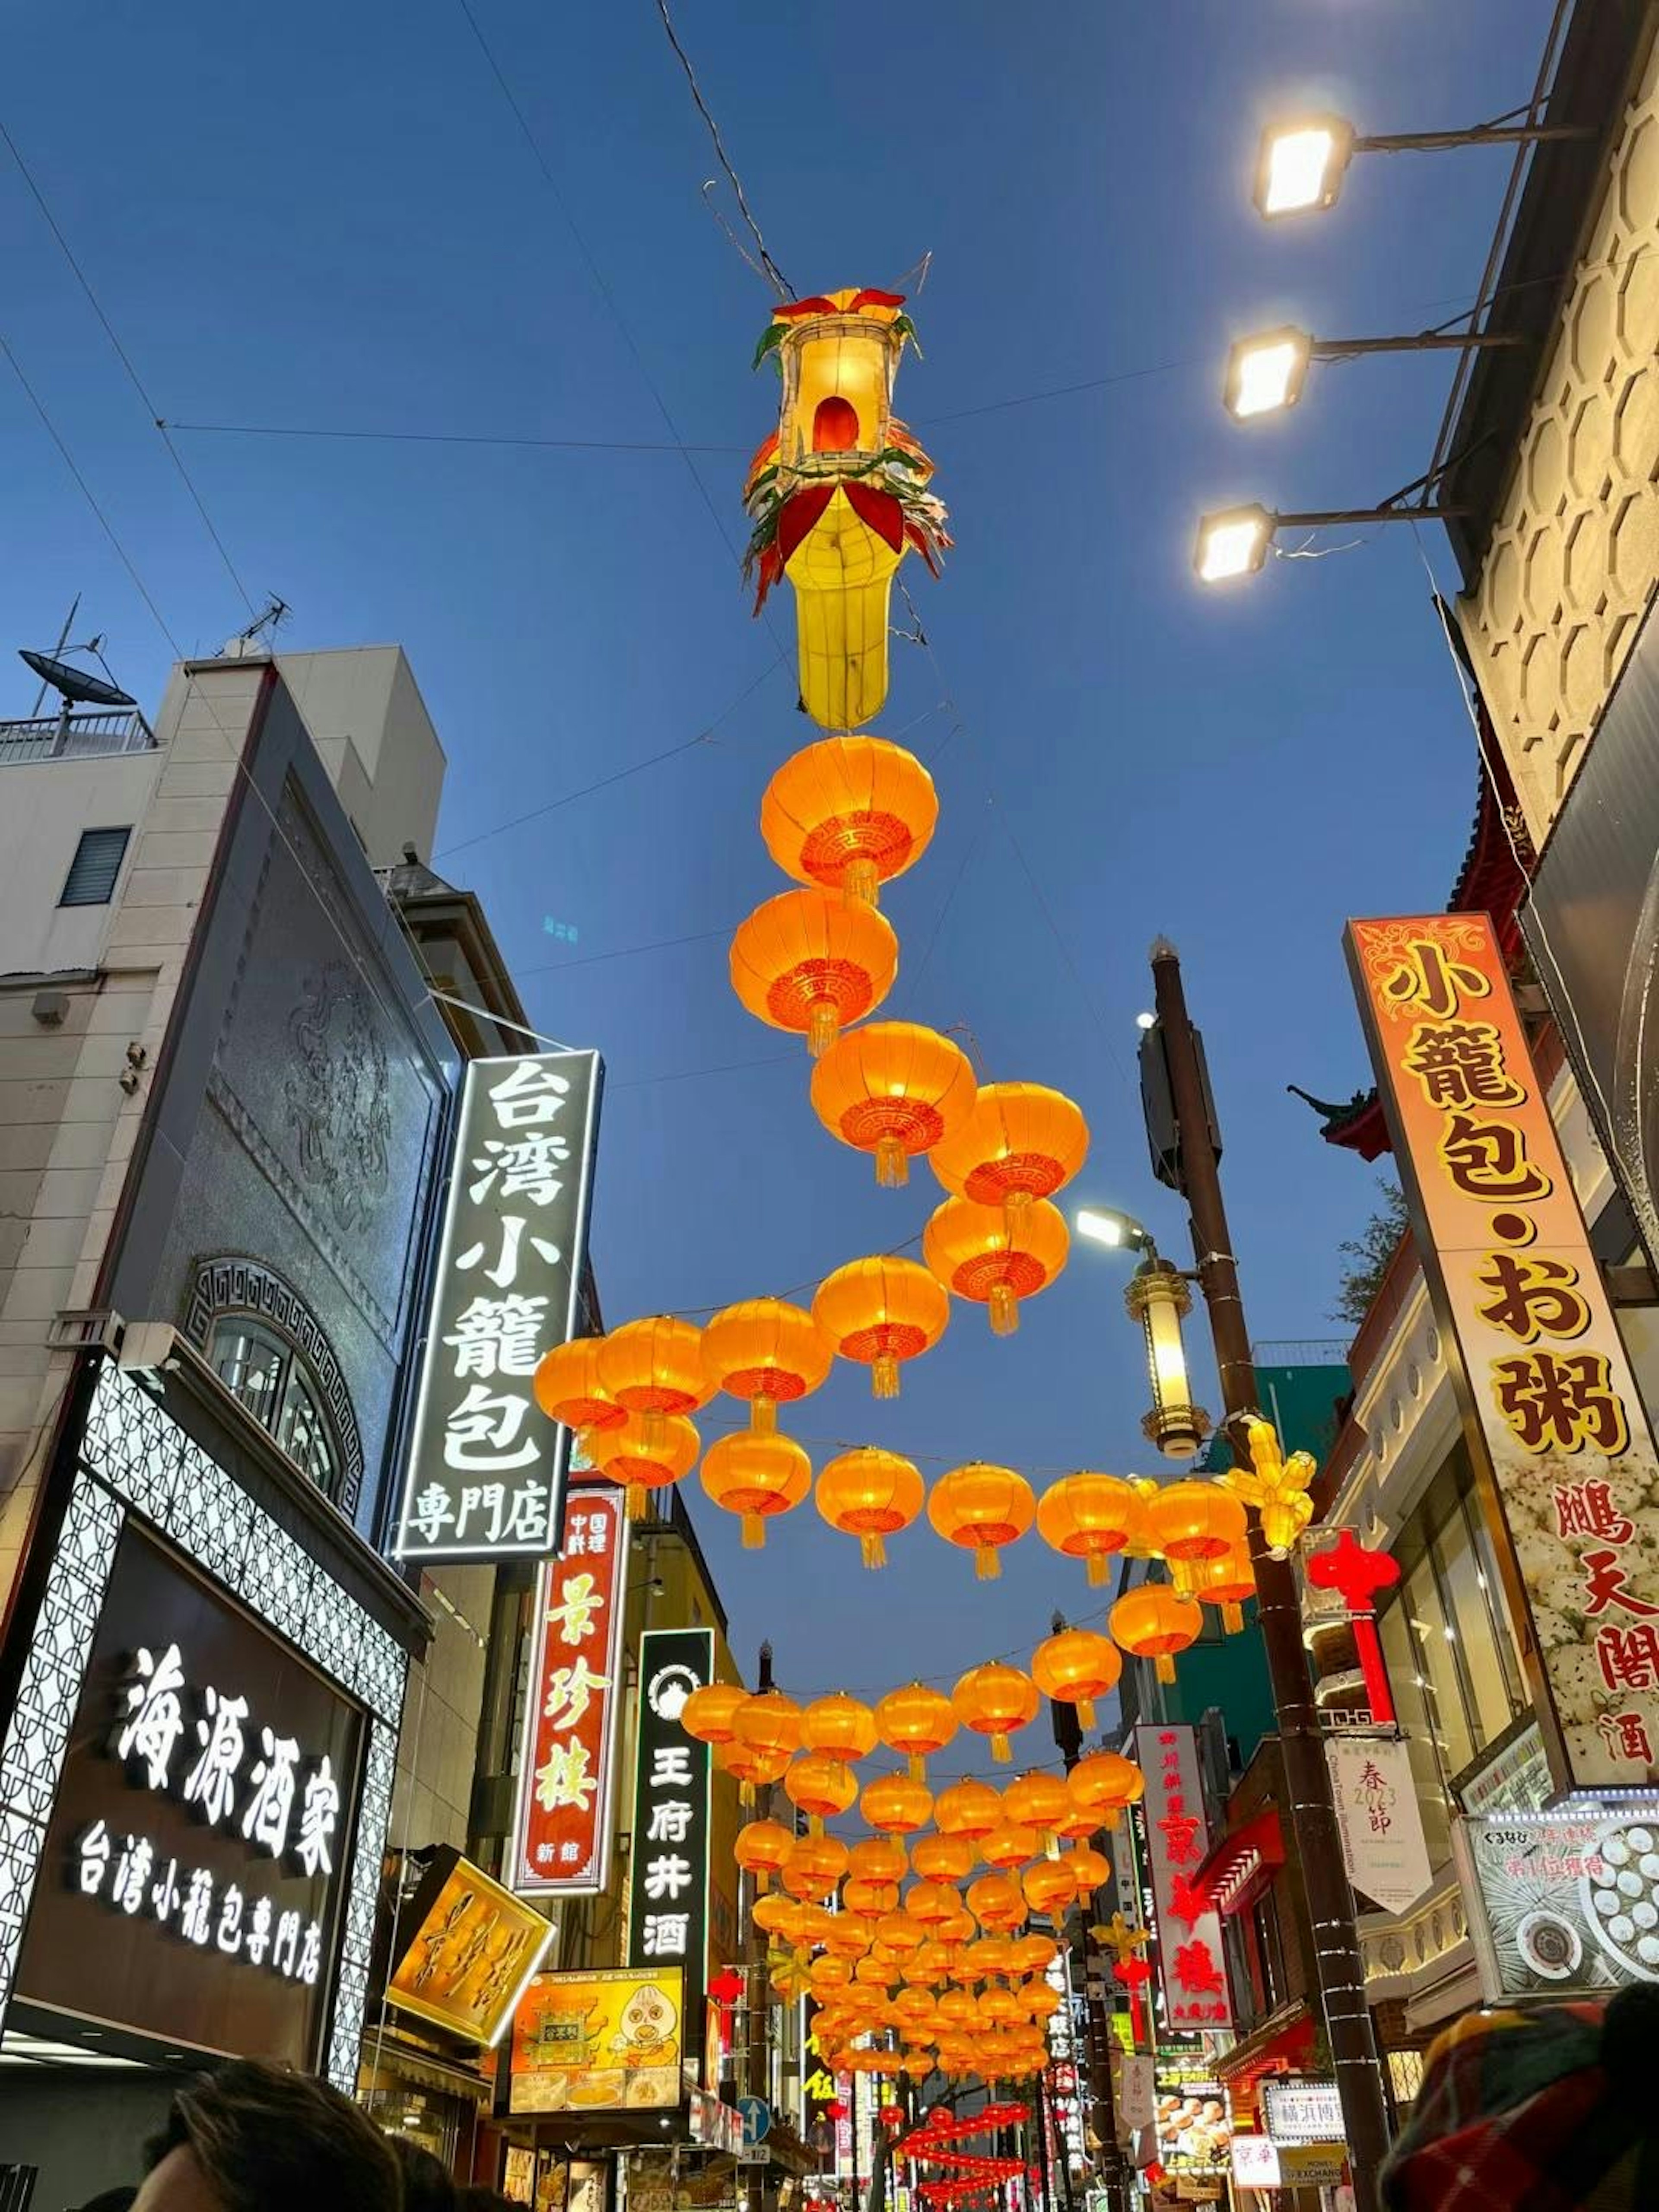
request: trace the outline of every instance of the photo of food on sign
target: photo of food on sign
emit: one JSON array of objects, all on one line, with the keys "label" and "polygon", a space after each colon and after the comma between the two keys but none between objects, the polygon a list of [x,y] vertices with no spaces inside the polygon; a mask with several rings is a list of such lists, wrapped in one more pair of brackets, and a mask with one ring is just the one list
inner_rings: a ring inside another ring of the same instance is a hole
[{"label": "photo of food on sign", "polygon": [[1170,2173],[1210,2172],[1231,2169],[1231,2127],[1227,2094],[1220,2083],[1212,2080],[1173,2079],[1159,2071],[1156,2096],[1155,2123],[1160,2161]]},{"label": "photo of food on sign", "polygon": [[1480,1908],[1473,1927],[1492,1997],[1537,1995],[1559,1998],[1612,1989],[1633,1981],[1659,1982],[1659,1801],[1624,1805],[1616,1814],[1502,1815],[1468,1823],[1463,1842]]},{"label": "photo of food on sign", "polygon": [[653,1972],[606,1971],[546,1974],[536,1977],[517,2008],[513,2033],[511,2108],[514,2112],[556,2112],[569,2108],[635,2110],[677,2107],[681,2090],[683,1974],[678,1967]]}]

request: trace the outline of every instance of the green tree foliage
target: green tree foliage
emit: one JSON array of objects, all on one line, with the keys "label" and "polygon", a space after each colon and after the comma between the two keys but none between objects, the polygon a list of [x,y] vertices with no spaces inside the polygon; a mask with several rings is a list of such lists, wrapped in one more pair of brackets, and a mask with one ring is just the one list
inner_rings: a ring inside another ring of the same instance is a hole
[{"label": "green tree foliage", "polygon": [[1349,1263],[1341,1272],[1332,1316],[1358,1328],[1365,1319],[1395,1252],[1408,1229],[1407,1210],[1402,1191],[1390,1177],[1378,1176],[1376,1182],[1382,1201],[1371,1215],[1359,1237],[1342,1241],[1338,1249]]}]

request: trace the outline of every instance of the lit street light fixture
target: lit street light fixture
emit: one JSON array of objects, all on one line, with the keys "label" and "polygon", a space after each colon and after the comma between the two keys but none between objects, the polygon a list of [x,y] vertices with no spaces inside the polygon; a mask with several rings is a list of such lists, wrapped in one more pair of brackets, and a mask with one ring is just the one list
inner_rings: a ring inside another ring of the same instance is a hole
[{"label": "lit street light fixture", "polygon": [[1292,407],[1301,397],[1310,362],[1344,361],[1373,354],[1441,350],[1460,352],[1522,346],[1533,342],[1522,334],[1462,331],[1438,329],[1414,334],[1355,339],[1321,340],[1294,326],[1285,326],[1237,341],[1230,350],[1224,388],[1224,404],[1237,421],[1250,420]]},{"label": "lit street light fixture", "polygon": [[1403,494],[1374,507],[1277,513],[1255,503],[1201,516],[1194,550],[1194,568],[1200,580],[1207,584],[1224,583],[1256,574],[1263,567],[1277,532],[1282,527],[1314,529],[1337,525],[1364,525],[1453,519],[1465,510],[1425,504],[1401,504]]},{"label": "lit street light fixture", "polygon": [[1124,1292],[1126,1310],[1143,1327],[1154,1404],[1141,1424],[1147,1438],[1171,1458],[1191,1459],[1212,1426],[1206,1413],[1192,1404],[1181,1325],[1192,1306],[1188,1277],[1158,1253],[1151,1233],[1134,1218],[1114,1208],[1078,1207],[1073,1219],[1078,1236],[1109,1249],[1139,1252],[1143,1257]]},{"label": "lit street light fixture", "polygon": [[1109,1249],[1134,1250],[1156,1256],[1152,1238],[1144,1226],[1132,1217],[1112,1208],[1078,1207],[1073,1219],[1077,1235]]},{"label": "lit street light fixture", "polygon": [[1325,113],[1268,125],[1261,139],[1254,190],[1255,204],[1266,219],[1327,210],[1336,202],[1348,164],[1355,153],[1407,151],[1434,152],[1461,146],[1517,144],[1585,138],[1594,134],[1589,127],[1514,123],[1510,118],[1461,131],[1359,136],[1348,118]]}]

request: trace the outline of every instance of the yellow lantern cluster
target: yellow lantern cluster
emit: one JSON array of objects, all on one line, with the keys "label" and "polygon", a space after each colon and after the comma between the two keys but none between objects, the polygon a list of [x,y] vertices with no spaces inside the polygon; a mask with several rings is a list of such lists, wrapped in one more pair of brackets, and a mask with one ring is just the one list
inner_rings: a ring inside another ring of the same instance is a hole
[{"label": "yellow lantern cluster", "polygon": [[1267,1547],[1274,1559],[1285,1559],[1313,1518],[1313,1507],[1307,1492],[1317,1466],[1311,1455],[1301,1450],[1285,1456],[1275,1428],[1264,1419],[1249,1423],[1247,1435],[1251,1462],[1249,1469],[1236,1468],[1217,1479],[1238,1498],[1257,1510]]}]

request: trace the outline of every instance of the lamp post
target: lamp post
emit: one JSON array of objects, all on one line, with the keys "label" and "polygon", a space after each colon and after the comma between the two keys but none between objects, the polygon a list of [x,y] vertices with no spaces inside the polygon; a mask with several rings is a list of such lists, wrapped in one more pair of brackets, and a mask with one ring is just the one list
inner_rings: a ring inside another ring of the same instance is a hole
[{"label": "lamp post", "polygon": [[1335,204],[1350,161],[1355,154],[1377,152],[1434,152],[1467,146],[1499,146],[1587,138],[1595,133],[1587,126],[1516,123],[1510,115],[1460,131],[1359,136],[1349,118],[1322,113],[1268,126],[1261,142],[1253,198],[1259,212],[1268,220],[1324,210]]},{"label": "lamp post", "polygon": [[1200,580],[1206,584],[1228,583],[1258,573],[1264,565],[1279,527],[1316,529],[1340,525],[1369,525],[1454,520],[1468,510],[1431,504],[1401,504],[1397,499],[1372,507],[1297,512],[1274,512],[1257,503],[1206,514],[1200,519],[1194,551],[1194,568]]},{"label": "lamp post", "polygon": [[[1252,1518],[1251,1550],[1258,1595],[1258,1617],[1269,1668],[1291,1819],[1313,1932],[1314,1969],[1343,2117],[1358,2212],[1376,2212],[1379,2172],[1389,2141],[1384,2094],[1325,1748],[1312,1686],[1292,1567],[1272,1556],[1258,1518]],[[1242,1417],[1258,1416],[1254,1364],[1223,1200],[1207,1089],[1175,948],[1160,938],[1152,952],[1157,1022],[1176,1133],[1171,1181],[1188,1203],[1227,1421],[1241,1464],[1249,1465]]]}]

